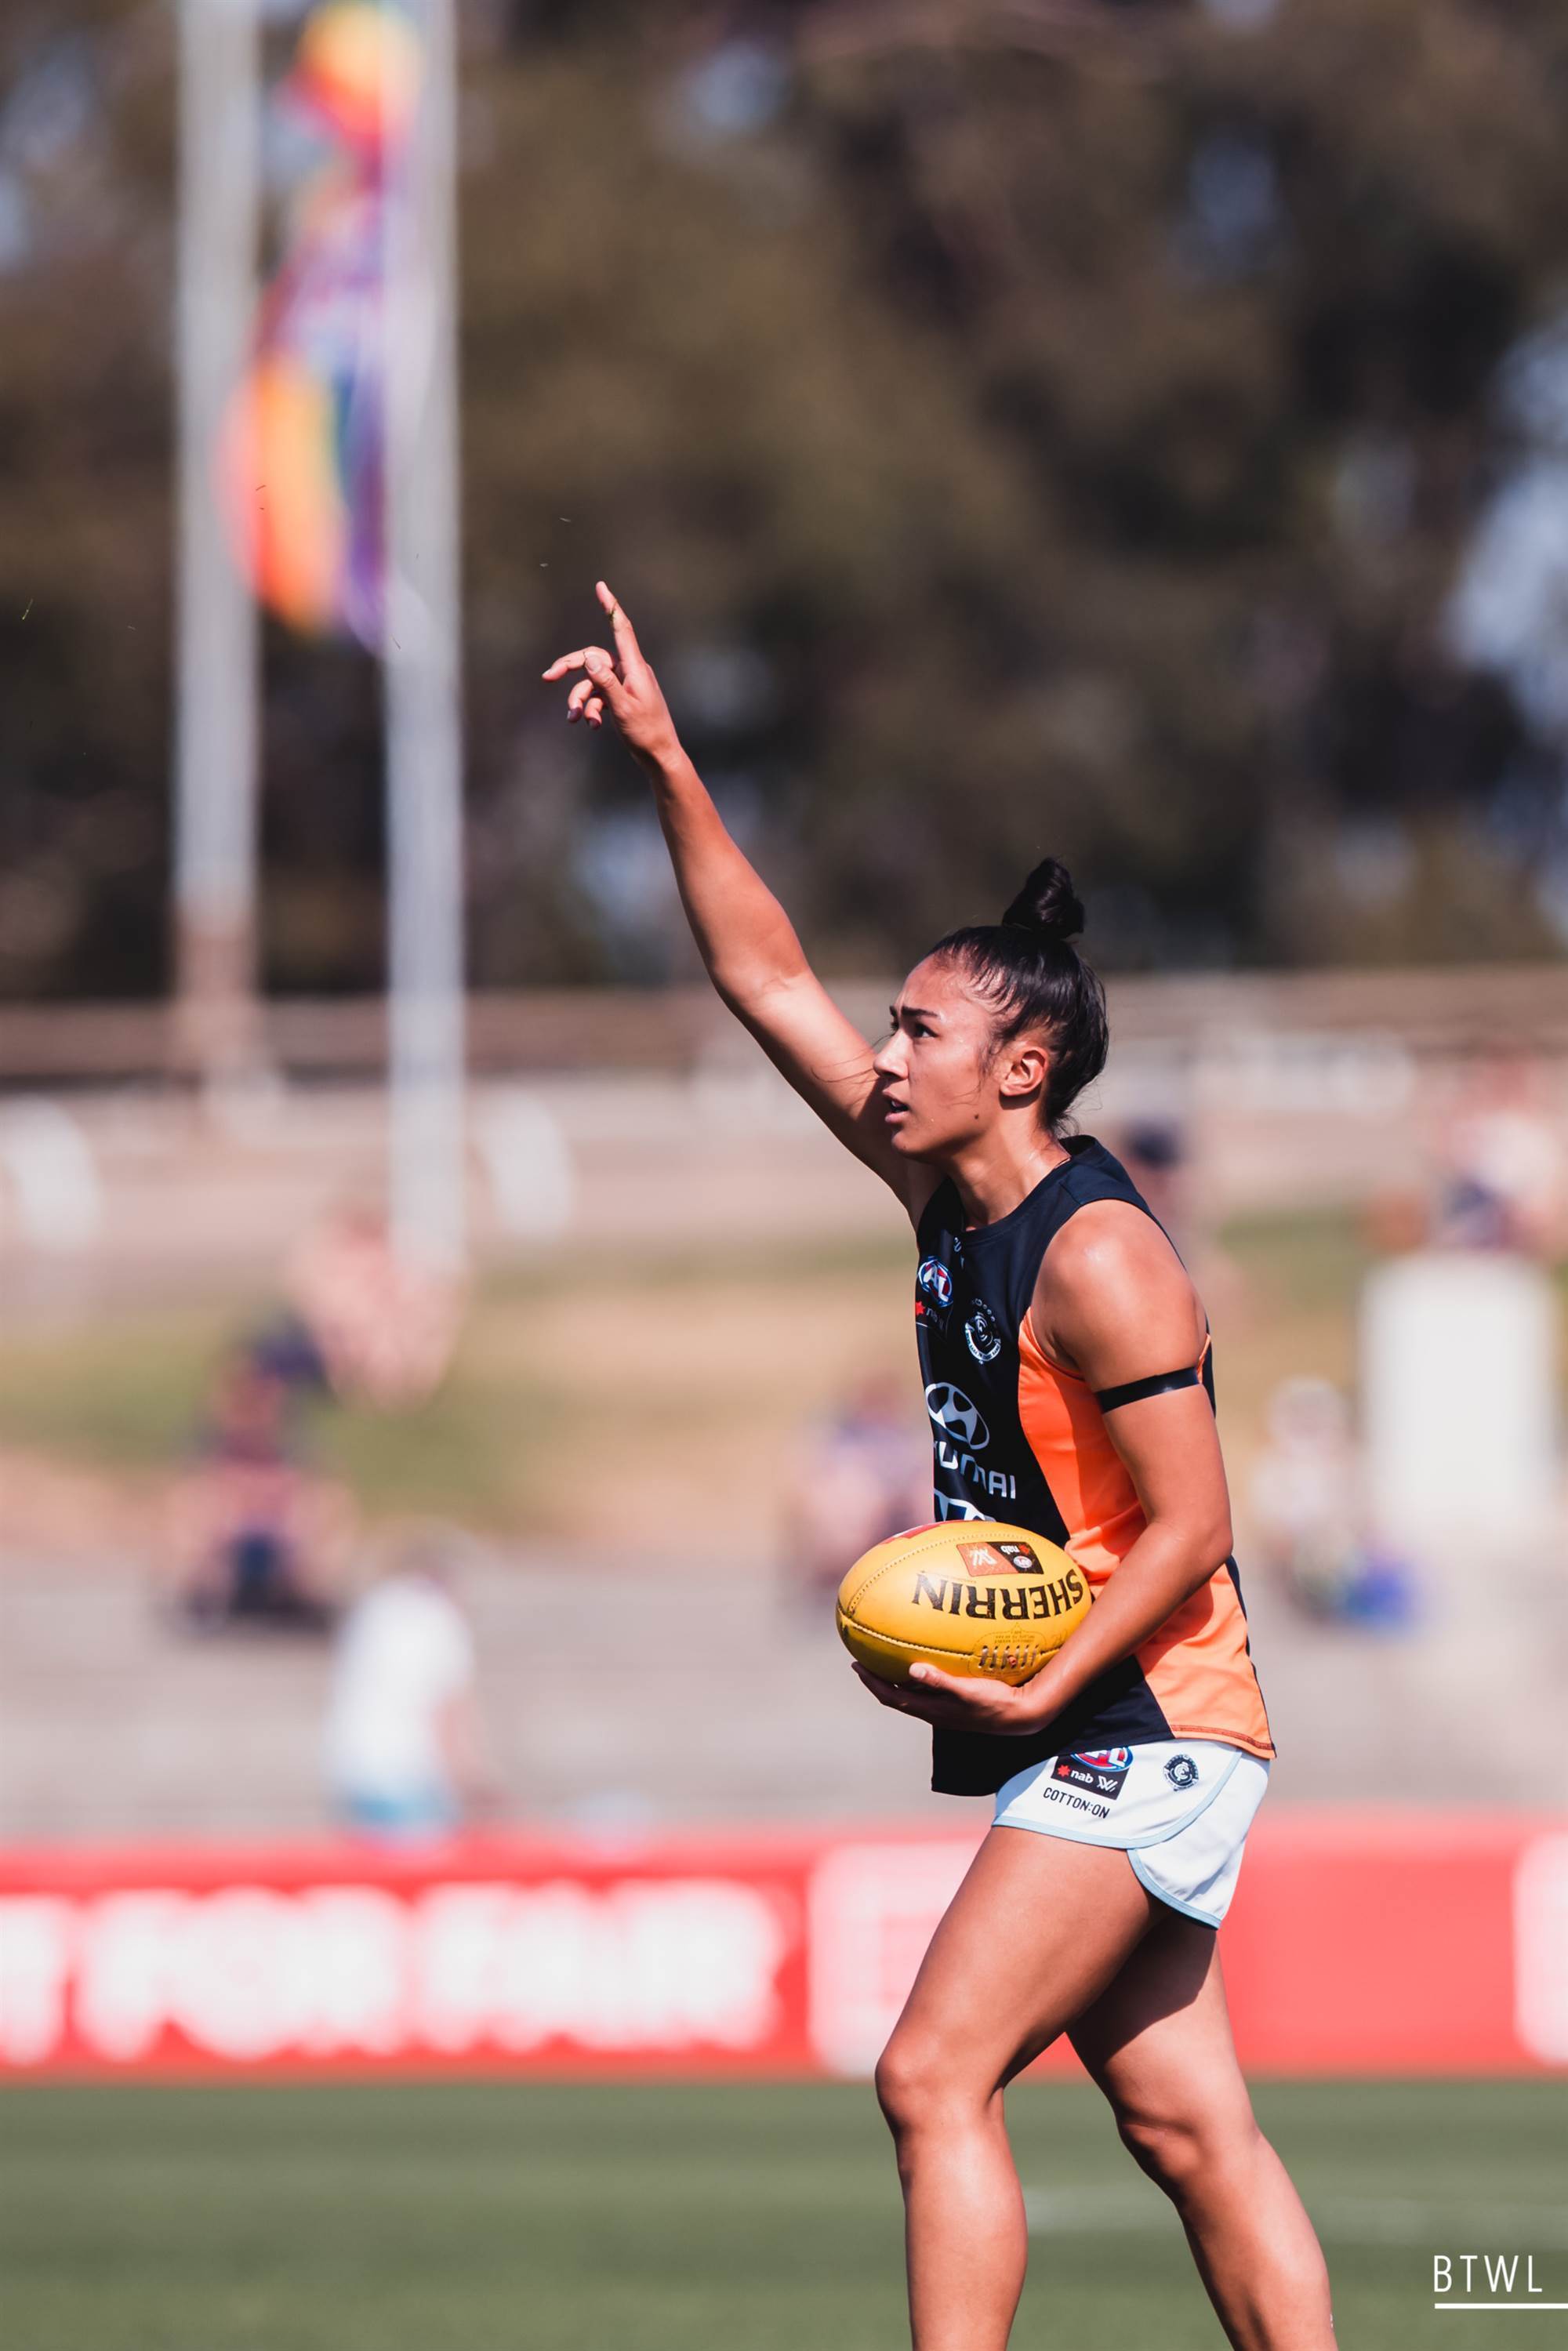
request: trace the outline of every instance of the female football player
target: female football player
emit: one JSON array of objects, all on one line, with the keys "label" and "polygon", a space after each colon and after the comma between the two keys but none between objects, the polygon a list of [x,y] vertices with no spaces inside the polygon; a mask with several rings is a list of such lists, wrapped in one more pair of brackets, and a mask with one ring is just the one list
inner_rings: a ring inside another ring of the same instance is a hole
[{"label": "female football player", "polygon": [[839,1139],[897,1193],[917,1233],[916,1321],[942,1518],[1005,1518],[1069,1549],[1092,1585],[1095,1604],[1053,1659],[1019,1687],[915,1666],[915,1687],[861,1677],[878,1701],[932,1725],[937,1791],[995,1796],[995,1823],[935,1937],[876,2074],[904,2183],[912,2332],[916,2351],[1004,2351],[1025,2274],[1028,2229],[1002,2114],[1005,2086],[1063,2031],[1111,2104],[1125,2144],[1174,2202],[1227,2336],[1243,2351],[1325,2351],[1333,2340],[1326,2273],[1310,2221],[1276,2154],[1258,2130],[1233,2051],[1216,1943],[1273,1750],[1247,1640],[1213,1410],[1207,1323],[1186,1271],[1121,1166],[1095,1140],[1067,1132],[1070,1105],[1103,1066],[1108,1038],[1102,988],[1071,944],[1083,917],[1065,871],[1046,860],[997,923],[953,931],[908,974],[883,1045],[871,1049],[819,983],[782,909],[729,836],[681,744],[626,614],[600,582],[615,643],[566,653],[544,675],[571,684],[567,716],[598,728],[608,716],[649,776],[687,917],[716,991]]}]

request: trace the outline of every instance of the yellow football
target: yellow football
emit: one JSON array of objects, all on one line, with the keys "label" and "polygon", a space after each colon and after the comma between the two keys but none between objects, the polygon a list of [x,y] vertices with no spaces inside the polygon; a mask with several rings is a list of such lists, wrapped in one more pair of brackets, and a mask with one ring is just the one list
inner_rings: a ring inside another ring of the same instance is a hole
[{"label": "yellow football", "polygon": [[1065,1552],[1029,1530],[1000,1522],[952,1520],[908,1530],[876,1545],[854,1563],[841,1582],[837,1599],[837,1629],[854,1658],[883,1679],[906,1682],[912,1664],[922,1659],[953,1674],[1024,1682],[1040,1667],[1084,1618],[1092,1601],[1087,1576]]}]

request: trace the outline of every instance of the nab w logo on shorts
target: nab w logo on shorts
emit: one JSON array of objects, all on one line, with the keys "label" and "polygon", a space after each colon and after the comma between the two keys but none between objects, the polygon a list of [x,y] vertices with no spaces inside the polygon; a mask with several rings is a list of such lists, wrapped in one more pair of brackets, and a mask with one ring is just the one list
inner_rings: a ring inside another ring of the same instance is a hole
[{"label": "nab w logo on shorts", "polygon": [[1085,1790],[1103,1799],[1113,1800],[1119,1795],[1134,1761],[1133,1750],[1124,1745],[1105,1749],[1074,1751],[1058,1757],[1051,1774],[1052,1779]]}]

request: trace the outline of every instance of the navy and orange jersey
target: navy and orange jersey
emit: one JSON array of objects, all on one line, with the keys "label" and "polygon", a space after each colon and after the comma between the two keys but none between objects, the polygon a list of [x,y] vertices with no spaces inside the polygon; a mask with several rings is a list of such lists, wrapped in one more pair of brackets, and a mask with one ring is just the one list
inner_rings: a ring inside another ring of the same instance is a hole
[{"label": "navy and orange jersey", "polygon": [[[1082,1377],[1049,1356],[1029,1314],[1040,1264],[1053,1235],[1084,1205],[1118,1200],[1152,1215],[1120,1163],[1093,1138],[1082,1135],[1018,1207],[989,1226],[967,1229],[956,1188],[945,1179],[919,1221],[915,1313],[925,1395],[935,1442],[935,1512],[939,1519],[998,1519],[1031,1528],[1071,1554],[1098,1591],[1147,1524],[1131,1477],[1111,1440],[1100,1405]],[[935,1730],[933,1787],[945,1793],[989,1793],[1027,1765],[1061,1750],[1186,1737],[1219,1741],[1267,1759],[1275,1751],[1250,1653],[1238,1569],[1229,1559],[1131,1656],[1090,1684],[1040,1735],[1019,1738]],[[1206,1351],[1202,1377],[1213,1404],[1212,1364]]]}]

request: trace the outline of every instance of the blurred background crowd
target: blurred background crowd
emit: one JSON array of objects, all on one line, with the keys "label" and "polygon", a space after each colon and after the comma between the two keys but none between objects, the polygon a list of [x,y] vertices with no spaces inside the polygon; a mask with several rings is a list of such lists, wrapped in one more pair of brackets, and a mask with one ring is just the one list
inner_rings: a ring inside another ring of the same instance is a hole
[{"label": "blurred background crowd", "polygon": [[[867,1706],[833,1640],[830,1593],[860,1549],[927,1511],[906,1233],[705,995],[636,773],[536,684],[545,660],[582,637],[601,573],[623,595],[720,806],[868,1031],[906,962],[956,922],[989,916],[1046,849],[1072,864],[1112,998],[1113,1064],[1082,1121],[1120,1151],[1194,1265],[1210,1310],[1244,1572],[1287,1799],[1451,1799],[1458,1750],[1473,1800],[1561,1805],[1568,1777],[1540,1733],[1568,1652],[1559,1353],[1568,1236],[1568,17],[1546,0],[816,0],[794,6],[465,0],[456,17],[468,1080],[461,1150],[467,1259],[421,1265],[388,1223],[382,721],[347,403],[301,546],[332,512],[348,534],[327,588],[274,520],[249,547],[262,607],[259,871],[245,1050],[213,1080],[172,1017],[175,19],[154,0],[15,0],[0,26],[0,1839],[312,1828],[405,1839],[497,1819],[615,1828],[719,1817],[932,1815],[920,1740]],[[263,267],[320,197],[321,94],[375,9],[264,9]]]}]

